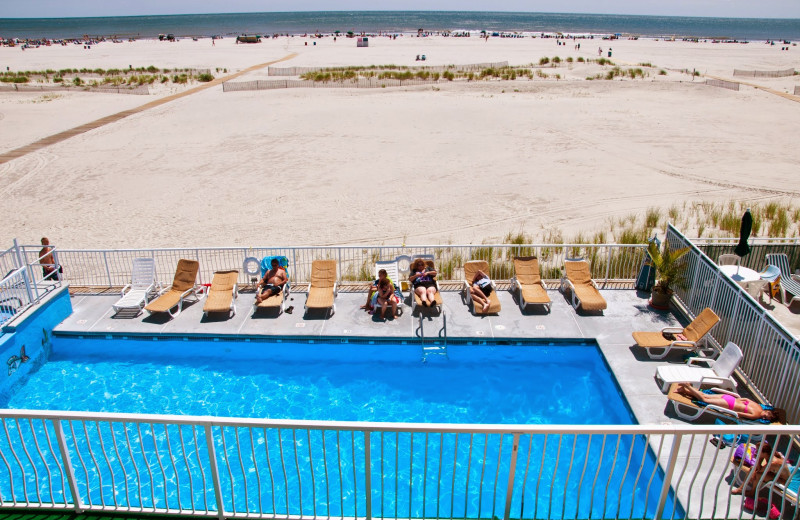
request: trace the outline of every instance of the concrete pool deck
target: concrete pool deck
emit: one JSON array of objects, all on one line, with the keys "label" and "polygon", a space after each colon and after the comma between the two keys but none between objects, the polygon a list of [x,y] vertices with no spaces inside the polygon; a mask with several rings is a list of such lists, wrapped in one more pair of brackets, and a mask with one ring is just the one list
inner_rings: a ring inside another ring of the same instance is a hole
[{"label": "concrete pool deck", "polygon": [[[448,338],[486,340],[502,338],[515,339],[596,340],[638,423],[644,425],[687,425],[674,414],[673,408],[654,380],[656,367],[668,363],[685,363],[680,352],[661,360],[652,360],[634,344],[631,333],[638,330],[647,331],[682,324],[673,312],[657,311],[648,306],[649,294],[626,288],[600,290],[609,304],[604,314],[588,314],[574,311],[567,298],[556,289],[548,289],[552,302],[551,311],[537,310],[521,312],[514,294],[508,291],[508,285],[499,284],[498,296],[503,307],[499,314],[485,317],[472,316],[455,284],[442,284],[443,313],[437,316],[425,313],[422,320],[426,337],[437,336],[446,319]],[[111,306],[120,297],[117,291],[100,294],[72,294],[73,313],[54,329],[55,334],[76,335],[198,335],[252,337],[344,338],[343,337],[418,339],[420,318],[412,315],[410,306],[406,305],[401,318],[384,321],[358,308],[366,301],[366,285],[342,287],[336,299],[336,313],[326,320],[324,313],[304,315],[305,291],[294,289],[287,304],[295,307],[292,313],[253,314],[253,292],[241,292],[235,302],[236,314],[232,318],[203,316],[204,299],[187,305],[178,317],[138,315],[115,315]],[[681,444],[679,450],[682,468],[690,474],[701,470],[714,485],[702,486],[700,501],[694,491],[689,499],[690,488],[680,488],[678,495],[690,518],[700,517],[710,509],[735,512],[736,517],[741,509],[741,496],[733,496],[718,487],[721,482],[726,490],[731,478],[728,451],[717,452],[708,442],[708,437],[701,435]],[[671,436],[651,435],[648,442],[664,468]],[[700,419],[693,424],[713,424],[713,419]],[[661,453],[660,444],[664,442],[665,452]],[[698,450],[704,443],[710,449]]]},{"label": "concrete pool deck", "polygon": [[[634,346],[631,331],[657,330],[680,323],[673,313],[653,310],[647,303],[649,295],[630,289],[601,290],[608,303],[608,309],[602,314],[588,314],[574,311],[567,298],[556,290],[548,290],[553,304],[549,313],[539,310],[520,311],[515,295],[499,286],[498,294],[502,307],[500,314],[482,317],[472,315],[454,285],[452,290],[442,288],[443,312],[438,316],[426,310],[422,319],[425,338],[438,336],[446,322],[448,338],[456,339],[565,339],[596,340],[607,361],[639,424],[686,424],[676,417],[666,397],[654,381],[655,367],[667,363],[684,363],[681,352],[658,361],[649,359],[642,350]],[[186,305],[182,313],[172,319],[167,316],[150,316],[145,312],[135,317],[123,314],[115,316],[111,306],[119,298],[118,294],[77,294],[72,296],[73,314],[56,327],[55,332],[65,334],[162,335],[207,335],[218,336],[323,338],[328,337],[419,338],[420,318],[412,315],[410,306],[406,305],[400,318],[383,321],[359,308],[367,299],[364,290],[340,291],[337,297],[335,314],[326,320],[324,313],[303,315],[306,293],[294,290],[286,304],[295,307],[292,313],[253,313],[253,293],[242,292],[235,302],[236,316],[203,317],[204,300]]]}]

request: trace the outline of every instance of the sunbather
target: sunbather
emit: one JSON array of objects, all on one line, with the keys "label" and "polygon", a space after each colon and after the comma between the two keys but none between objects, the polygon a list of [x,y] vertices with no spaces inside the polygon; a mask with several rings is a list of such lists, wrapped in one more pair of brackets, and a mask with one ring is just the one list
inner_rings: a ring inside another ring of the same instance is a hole
[{"label": "sunbather", "polygon": [[359,308],[364,309],[368,312],[372,312],[375,306],[376,301],[377,297],[376,293],[377,293],[379,284],[382,279],[387,279],[388,275],[386,269],[380,269],[378,272],[378,279],[375,280],[371,286],[368,292],[366,303]]},{"label": "sunbather", "polygon": [[271,262],[271,269],[266,272],[259,284],[259,288],[256,295],[256,301],[258,305],[264,300],[272,296],[279,294],[288,280],[286,273],[280,266],[277,258],[273,258]]},{"label": "sunbather", "polygon": [[395,294],[395,290],[393,284],[388,278],[385,277],[379,280],[377,288],[377,306],[380,306],[381,310],[381,318],[385,320],[385,316],[387,305],[391,305],[392,314],[395,318],[399,317],[397,310],[398,298]]},{"label": "sunbather", "polygon": [[[768,442],[762,442],[760,452],[757,460],[753,463],[752,468],[744,464],[740,469],[742,482],[741,486],[731,489],[731,494],[737,495],[742,493],[745,495],[744,508],[751,511],[755,509],[755,502],[756,492],[759,484],[765,485],[774,481],[784,484],[787,490],[797,495],[800,484],[800,469],[797,469],[797,465],[790,465],[782,452],[774,451]],[[770,504],[773,495],[768,492],[766,497],[761,493],[757,493],[762,497],[758,500],[769,506],[769,518],[775,520],[779,518],[781,513],[774,503]]]},{"label": "sunbather", "polygon": [[413,286],[414,292],[420,297],[423,306],[427,307],[435,305],[435,295],[437,291],[435,282],[435,278],[437,271],[427,268],[425,262],[422,258],[418,258],[414,262],[411,268],[412,273],[409,279]]},{"label": "sunbather", "polygon": [[470,294],[475,301],[483,307],[483,312],[486,312],[489,308],[491,303],[489,297],[493,289],[489,276],[481,270],[478,270],[472,280],[470,288]]},{"label": "sunbather", "polygon": [[711,404],[728,409],[737,413],[738,417],[748,420],[755,421],[763,419],[771,422],[777,419],[777,412],[773,409],[765,410],[761,405],[754,401],[742,398],[738,398],[727,394],[707,394],[687,383],[679,384],[677,392],[694,400],[701,401],[707,404]]}]

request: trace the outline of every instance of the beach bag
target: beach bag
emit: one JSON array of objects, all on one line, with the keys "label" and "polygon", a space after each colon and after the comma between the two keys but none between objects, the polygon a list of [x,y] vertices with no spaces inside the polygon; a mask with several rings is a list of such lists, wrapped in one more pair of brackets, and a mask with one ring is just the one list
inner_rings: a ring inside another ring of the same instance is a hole
[{"label": "beach bag", "polygon": [[758,449],[756,445],[749,443],[739,443],[734,451],[733,456],[734,460],[741,460],[745,466],[752,467],[756,462],[758,451]]}]

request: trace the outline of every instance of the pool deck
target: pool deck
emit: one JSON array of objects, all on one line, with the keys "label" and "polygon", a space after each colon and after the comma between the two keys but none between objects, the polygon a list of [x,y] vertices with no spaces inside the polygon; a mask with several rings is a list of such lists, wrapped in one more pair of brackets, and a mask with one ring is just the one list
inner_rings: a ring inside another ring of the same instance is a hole
[{"label": "pool deck", "polygon": [[[647,303],[649,295],[630,289],[601,290],[608,303],[608,309],[602,314],[588,314],[574,311],[567,298],[556,290],[549,290],[552,306],[549,314],[541,310],[520,311],[514,294],[500,287],[497,293],[503,308],[499,314],[482,317],[472,315],[462,300],[460,292],[454,287],[442,289],[443,311],[439,316],[429,310],[424,311],[422,322],[424,335],[428,338],[439,335],[446,321],[448,338],[491,339],[593,339],[597,341],[622,391],[627,399],[639,424],[684,424],[673,412],[654,380],[655,367],[668,362],[684,363],[680,353],[661,361],[650,360],[633,342],[631,332],[637,330],[657,330],[680,323],[672,313],[653,310]],[[73,294],[72,301],[74,312],[55,329],[55,333],[74,334],[147,335],[196,335],[260,337],[344,338],[348,337],[391,338],[419,338],[420,318],[412,315],[410,306],[405,306],[401,317],[384,321],[359,309],[366,299],[365,289],[338,292],[336,300],[336,312],[326,320],[325,313],[304,314],[305,292],[292,292],[287,303],[295,308],[292,314],[260,311],[253,314],[253,294],[242,292],[235,302],[236,316],[203,317],[204,299],[187,305],[178,317],[138,315],[115,315],[111,305],[119,298],[118,294],[92,295]]]},{"label": "pool deck", "polygon": [[[547,290],[553,302],[549,313],[539,310],[521,312],[514,293],[509,292],[507,285],[499,285],[498,295],[502,308],[500,314],[482,317],[471,315],[456,285],[442,287],[443,313],[437,316],[424,311],[422,321],[406,304],[402,317],[383,321],[359,308],[366,300],[366,285],[341,288],[336,299],[336,313],[326,319],[325,313],[304,315],[305,292],[295,290],[286,304],[294,307],[293,313],[253,313],[253,292],[241,292],[235,302],[236,314],[232,317],[203,317],[204,299],[187,305],[178,317],[138,315],[115,316],[111,306],[119,297],[119,293],[72,294],[73,313],[54,329],[57,334],[154,335],[198,335],[252,337],[345,338],[418,338],[421,321],[427,337],[437,336],[446,321],[448,339],[518,339],[595,340],[605,357],[638,423],[648,425],[687,424],[675,415],[673,408],[654,380],[656,367],[668,363],[685,363],[680,352],[663,360],[651,360],[633,341],[631,331],[656,331],[666,326],[682,325],[674,313],[656,310],[648,306],[649,294],[626,288],[600,290],[609,305],[603,314],[589,314],[575,311],[565,296],[556,289]],[[726,451],[718,457],[712,455],[714,448],[704,453],[685,441],[679,451],[685,455],[691,448],[693,454],[681,458],[690,474],[704,465],[711,483],[730,479]],[[741,511],[741,499],[710,485],[701,491],[702,500],[690,500],[689,517],[694,518],[714,507],[719,511]],[[681,503],[687,504],[687,491],[684,487],[677,493]],[[649,440],[656,453],[661,436],[653,435]],[[666,464],[665,453],[659,457],[662,466]],[[665,439],[667,446],[673,441]]]}]

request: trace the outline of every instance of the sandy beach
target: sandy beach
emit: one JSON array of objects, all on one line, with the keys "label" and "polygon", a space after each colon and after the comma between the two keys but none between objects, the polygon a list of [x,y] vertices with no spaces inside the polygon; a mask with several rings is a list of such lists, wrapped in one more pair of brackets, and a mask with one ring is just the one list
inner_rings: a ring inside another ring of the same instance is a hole
[{"label": "sandy beach", "polygon": [[[369,48],[357,48],[353,39],[285,37],[239,46],[232,39],[165,42],[151,40],[97,44],[90,50],[74,45],[27,49],[0,47],[0,66],[9,71],[145,67],[209,69],[218,78],[295,55],[275,66],[420,65],[415,55],[426,54],[425,65],[507,62],[511,65],[535,65],[548,76],[502,81],[462,81],[398,88],[313,88],[226,92],[217,84],[0,164],[2,242],[36,243],[44,235],[61,248],[372,244],[497,243],[509,232],[523,232],[538,238],[559,229],[567,237],[608,227],[609,220],[652,208],[704,201],[781,201],[799,205],[800,101],[776,93],[792,94],[800,75],[778,78],[734,78],[733,70],[800,70],[800,47],[783,51],[762,41],[745,44],[651,40],[581,40],[557,46],[555,39],[371,37]],[[153,85],[148,96],[85,92],[0,92],[0,153],[8,152],[65,130],[199,86],[169,83]],[[586,80],[610,67],[575,60],[606,56],[610,45],[616,66],[644,68],[644,79]],[[738,92],[704,85],[705,76],[746,82],[773,90],[743,85]],[[266,66],[231,81],[269,79]],[[561,58],[559,67],[538,66],[544,56]]]}]

